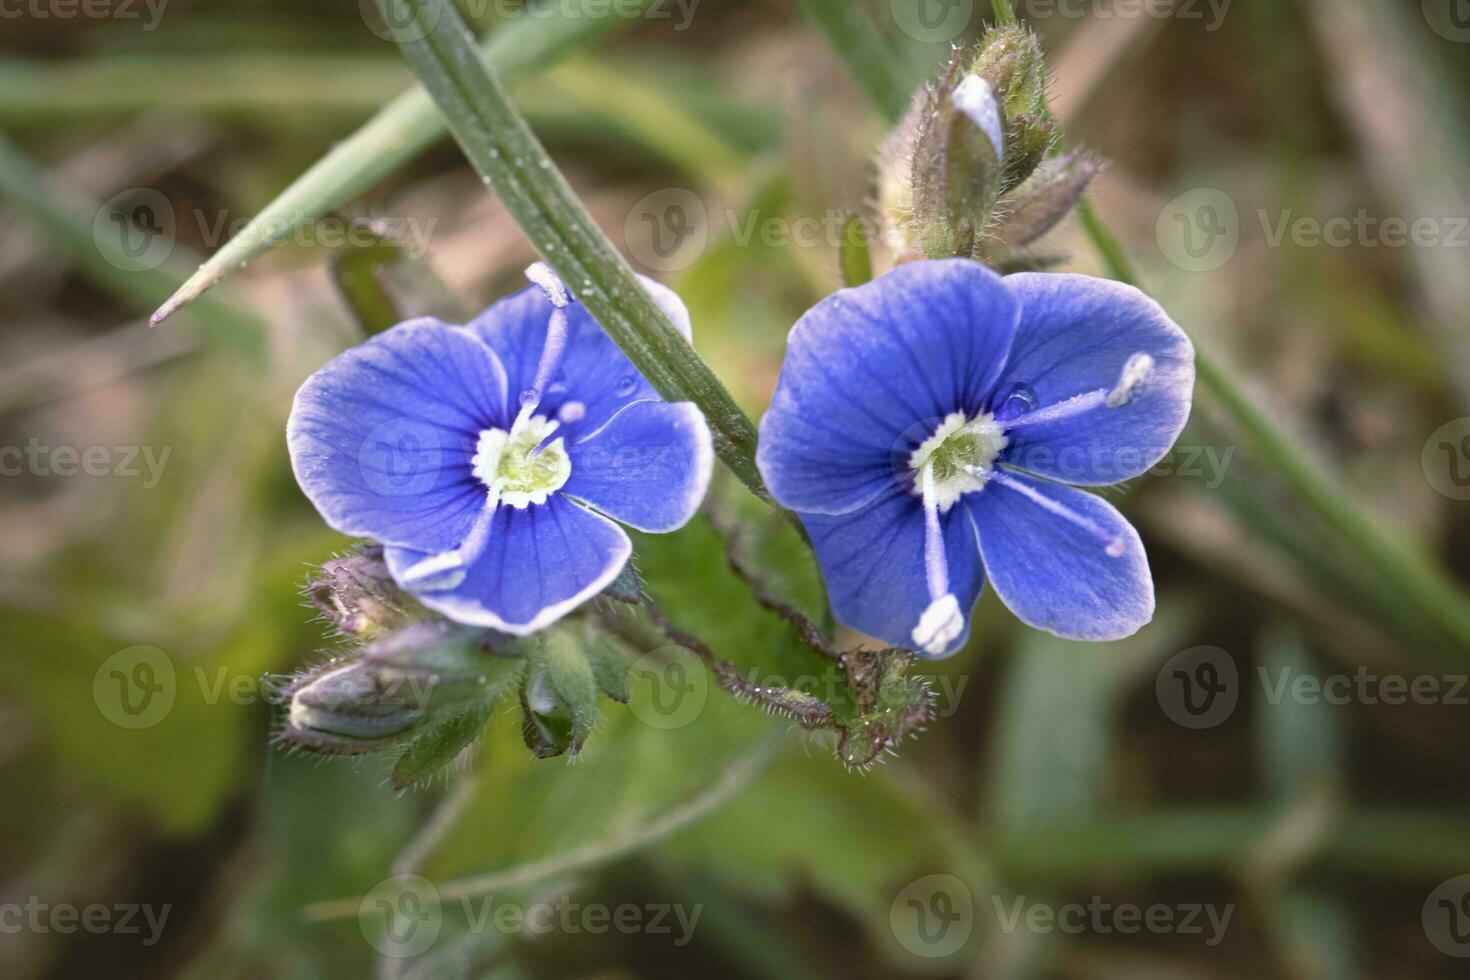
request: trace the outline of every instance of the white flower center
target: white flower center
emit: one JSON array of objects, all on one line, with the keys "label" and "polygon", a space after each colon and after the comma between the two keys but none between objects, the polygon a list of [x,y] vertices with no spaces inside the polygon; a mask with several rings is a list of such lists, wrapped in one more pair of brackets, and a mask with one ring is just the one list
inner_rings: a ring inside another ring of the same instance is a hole
[{"label": "white flower center", "polygon": [[523,412],[513,423],[511,430],[487,429],[480,433],[476,452],[471,461],[474,475],[488,487],[499,492],[499,502],[519,509],[546,503],[550,495],[566,484],[571,474],[571,463],[562,438],[547,441],[560,425],[557,421]]},{"label": "white flower center", "polygon": [[941,512],[948,511],[963,494],[983,489],[996,459],[1009,443],[1009,439],[991,413],[984,413],[968,421],[963,413],[956,412],[946,417],[937,430],[912,453],[909,464],[915,478],[914,493],[923,496],[925,483],[923,474],[926,467],[931,470],[933,500]]}]

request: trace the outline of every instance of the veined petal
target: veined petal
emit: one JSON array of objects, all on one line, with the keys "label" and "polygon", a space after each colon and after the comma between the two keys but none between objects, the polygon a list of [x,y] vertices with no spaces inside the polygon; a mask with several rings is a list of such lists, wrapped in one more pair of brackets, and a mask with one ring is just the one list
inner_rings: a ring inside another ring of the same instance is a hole
[{"label": "veined petal", "polygon": [[1195,376],[1194,348],[1186,335],[1155,302],[1130,285],[1079,275],[1026,273],[1009,276],[1004,281],[1022,303],[1021,321],[1000,391],[1001,398],[1015,384],[1033,388],[1039,417],[1050,407],[1088,393],[1104,392],[1115,395],[1111,400],[1094,398],[1095,407],[1054,421],[1028,425],[1023,414],[1009,432],[1010,445],[1005,458],[1010,466],[1069,484],[1105,486],[1136,477],[1158,463],[1171,448],[1189,417]]},{"label": "veined petal", "polygon": [[762,420],[758,464],[775,498],[786,506],[803,513],[842,514],[867,504],[892,484],[895,471],[944,418],[957,411],[972,417],[988,403],[1006,360],[1021,310],[1000,277],[978,263],[965,260],[911,262],[863,286],[836,292],[804,315],[790,333],[786,358],[769,411]]},{"label": "veined petal", "polygon": [[[416,590],[406,585],[425,606],[458,622],[523,636],[544,628],[600,592],[620,573],[633,549],[629,537],[614,522],[555,494],[546,504],[522,509],[502,507],[496,511],[484,550],[463,576],[450,577],[448,588]],[[385,554],[390,572],[401,585],[408,570],[431,556],[403,548],[387,548]]]},{"label": "veined petal", "polygon": [[[917,496],[895,488],[868,506],[841,516],[801,514],[820,564],[835,617],[840,623],[899,647],[915,648],[914,630],[933,625],[924,619],[935,605],[926,579],[924,510]],[[961,506],[939,517],[947,563],[948,588],[966,622],[935,656],[947,656],[962,648],[969,634],[969,615],[983,588],[984,576],[974,531]]]},{"label": "veined petal", "polygon": [[[579,301],[566,307],[567,327],[566,350],[540,401],[540,413],[563,421],[565,435],[572,437],[598,429],[624,405],[659,396]],[[505,362],[512,402],[534,384],[554,307],[539,286],[531,286],[490,306],[467,326]],[[675,292],[652,280],[640,276],[642,284],[656,304],[669,316],[682,336],[691,341],[690,316]]]},{"label": "veined petal", "polygon": [[1153,583],[1144,549],[1136,531],[1113,506],[1094,493],[1009,473],[1005,482],[994,480],[983,489],[962,499],[977,529],[986,574],[1000,599],[1025,623],[1069,640],[1108,641],[1129,637],[1152,619],[1155,603]]},{"label": "veined petal", "polygon": [[694,404],[639,401],[621,408],[606,424],[568,445],[573,473],[562,491],[629,526],[648,532],[669,532],[682,526],[694,515],[703,499],[711,477],[714,459],[711,435],[701,412]]},{"label": "veined petal", "polygon": [[293,469],[301,488],[330,526],[343,533],[430,552],[454,549],[480,509],[486,489],[472,476],[470,462],[481,429],[508,424],[506,373],[496,355],[468,331],[429,318],[403,323],[336,357],[309,378],[297,392],[286,431]]}]

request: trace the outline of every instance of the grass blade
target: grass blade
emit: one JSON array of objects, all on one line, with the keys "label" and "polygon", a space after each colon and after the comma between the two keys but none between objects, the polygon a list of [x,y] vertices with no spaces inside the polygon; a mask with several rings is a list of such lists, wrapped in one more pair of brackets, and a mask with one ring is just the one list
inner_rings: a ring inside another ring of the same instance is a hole
[{"label": "grass blade", "polygon": [[[150,318],[155,325],[195,299],[234,270],[285,239],[294,230],[349,201],[416,156],[444,132],[444,122],[422,87],[404,93],[300,176],[182,285]],[[561,0],[554,9],[535,16],[526,15],[496,31],[483,43],[476,55],[512,83],[541,68],[620,23],[628,23],[625,9],[613,17],[599,0]],[[631,0],[644,8],[656,0]]]}]

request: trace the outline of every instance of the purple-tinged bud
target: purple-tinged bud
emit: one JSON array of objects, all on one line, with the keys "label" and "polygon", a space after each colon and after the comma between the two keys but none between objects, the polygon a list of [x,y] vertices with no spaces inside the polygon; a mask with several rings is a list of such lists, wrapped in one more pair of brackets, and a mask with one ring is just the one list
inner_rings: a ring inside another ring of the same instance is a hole
[{"label": "purple-tinged bud", "polygon": [[363,546],[360,551],[323,563],[322,576],[307,583],[307,594],[323,615],[345,635],[370,640],[414,622],[422,613],[417,604],[397,587],[387,570],[381,547]]}]

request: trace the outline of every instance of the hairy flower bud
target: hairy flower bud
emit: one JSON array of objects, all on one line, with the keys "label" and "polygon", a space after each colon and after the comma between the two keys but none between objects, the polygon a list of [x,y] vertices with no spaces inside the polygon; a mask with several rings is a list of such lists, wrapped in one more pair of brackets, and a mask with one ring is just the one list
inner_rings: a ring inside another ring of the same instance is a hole
[{"label": "hairy flower bud", "polygon": [[586,652],[586,642],[571,629],[557,629],[544,634],[541,642],[527,653],[528,669],[520,694],[523,717],[523,734],[526,744],[538,757],[545,758],[578,752],[600,716],[597,701],[599,687],[593,666]]},{"label": "hairy flower bud", "polygon": [[290,678],[267,678],[276,700],[287,706],[287,715],[278,736],[284,744],[310,751],[341,755],[370,753],[406,744],[428,722],[457,715],[498,697],[520,673],[521,659],[490,654],[483,645],[483,632],[440,621],[413,624],[368,645],[360,656],[334,659]]},{"label": "hairy flower bud", "polygon": [[414,620],[415,604],[394,583],[383,560],[382,547],[364,546],[355,553],[323,563],[322,577],[311,580],[306,587],[307,595],[326,617],[344,634],[370,640],[407,625]]},{"label": "hairy flower bud", "polygon": [[925,108],[920,119],[912,166],[912,200],[915,228],[922,251],[932,259],[972,255],[1001,193],[1005,146],[1003,110],[989,81],[964,71],[962,58],[957,51],[941,81],[925,93]]},{"label": "hairy flower bud", "polygon": [[1008,211],[1000,220],[994,236],[1001,247],[1014,249],[1025,247],[1035,242],[1058,225],[1076,206],[1092,180],[1103,171],[1104,165],[1100,159],[1085,151],[1077,151],[1057,158],[1047,167],[1046,174],[1020,190],[1011,201]]}]

